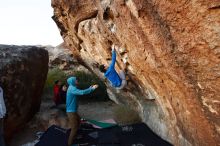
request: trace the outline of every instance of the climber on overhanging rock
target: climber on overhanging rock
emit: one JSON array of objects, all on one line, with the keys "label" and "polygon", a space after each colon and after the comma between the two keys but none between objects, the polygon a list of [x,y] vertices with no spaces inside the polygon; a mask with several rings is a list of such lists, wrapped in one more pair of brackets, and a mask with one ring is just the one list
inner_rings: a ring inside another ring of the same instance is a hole
[{"label": "climber on overhanging rock", "polygon": [[[99,66],[99,70],[103,73],[104,73],[104,76],[110,81],[111,85],[117,89],[123,89],[126,85],[127,83],[124,70],[121,70],[120,70],[118,74],[115,69],[116,56],[116,52],[115,48],[116,48],[113,44],[112,46],[112,60],[110,66],[108,66],[104,64],[103,64]],[[127,67],[125,65],[124,69]]]}]

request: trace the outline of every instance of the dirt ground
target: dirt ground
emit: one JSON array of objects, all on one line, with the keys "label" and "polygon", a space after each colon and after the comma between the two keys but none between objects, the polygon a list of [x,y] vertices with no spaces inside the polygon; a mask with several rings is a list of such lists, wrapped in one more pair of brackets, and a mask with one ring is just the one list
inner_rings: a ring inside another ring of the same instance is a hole
[{"label": "dirt ground", "polygon": [[[29,123],[27,123],[25,127],[21,132],[18,133],[17,132],[9,145],[10,146],[23,146],[25,143],[26,145],[25,146],[31,146],[34,144],[30,144],[26,144],[33,141],[37,139],[36,133],[40,131],[44,131],[44,129],[43,128],[38,126],[39,119],[36,118],[39,116],[39,115],[40,114],[44,112],[44,115],[53,104],[51,100],[44,100],[42,103],[41,108],[39,113],[38,113],[38,116],[35,116]],[[90,119],[99,120],[113,119],[113,110],[117,105],[111,101],[108,101],[104,102],[86,102],[80,103],[79,108],[79,113],[81,117]],[[50,117],[50,115],[47,115],[47,112],[46,114],[46,116]]]}]

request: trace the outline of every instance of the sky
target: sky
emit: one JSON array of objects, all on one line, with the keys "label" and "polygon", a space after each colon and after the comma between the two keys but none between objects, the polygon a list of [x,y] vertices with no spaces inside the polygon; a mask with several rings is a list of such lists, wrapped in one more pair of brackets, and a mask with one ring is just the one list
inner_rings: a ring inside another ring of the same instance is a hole
[{"label": "sky", "polygon": [[17,45],[49,45],[56,46],[63,42],[62,38],[60,35],[59,30],[55,23],[52,19],[53,14],[53,10],[51,6],[51,0],[0,0],[0,44]]}]

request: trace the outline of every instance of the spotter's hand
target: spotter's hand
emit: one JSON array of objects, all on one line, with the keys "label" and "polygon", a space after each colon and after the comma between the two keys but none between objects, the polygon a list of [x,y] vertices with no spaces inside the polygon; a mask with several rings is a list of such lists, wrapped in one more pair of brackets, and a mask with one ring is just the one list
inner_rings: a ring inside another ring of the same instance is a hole
[{"label": "spotter's hand", "polygon": [[97,84],[90,86],[94,89],[97,89],[98,87],[98,85]]}]

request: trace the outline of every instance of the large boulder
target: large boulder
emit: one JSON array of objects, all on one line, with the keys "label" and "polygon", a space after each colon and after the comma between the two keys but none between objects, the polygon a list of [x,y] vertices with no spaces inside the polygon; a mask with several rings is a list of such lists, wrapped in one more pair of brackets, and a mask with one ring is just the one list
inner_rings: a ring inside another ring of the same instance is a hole
[{"label": "large boulder", "polygon": [[48,52],[41,47],[31,46],[14,46],[0,45],[0,81],[3,85],[4,94],[4,98],[6,103],[7,112],[7,116],[5,122],[5,133],[8,140],[14,133],[22,128],[34,115],[39,109],[41,101],[41,96],[44,86],[45,81],[47,76],[48,68]]},{"label": "large boulder", "polygon": [[[220,0],[196,0],[122,0],[52,0],[52,6],[54,9],[54,14],[53,18],[60,30],[62,36],[65,42],[77,57],[84,61],[94,72],[101,76],[97,69],[98,63],[107,63],[111,57],[111,45],[115,44],[120,47],[117,54],[117,69],[122,68],[123,64],[127,62],[129,78],[128,92],[121,91],[121,96],[115,96],[114,89],[109,90],[114,100],[119,103],[125,103],[137,109],[145,122],[152,128],[152,130],[175,145],[185,146],[192,145],[204,146],[209,145],[218,145],[220,142],[220,54]],[[148,98],[156,98],[155,102],[148,103]]]}]

